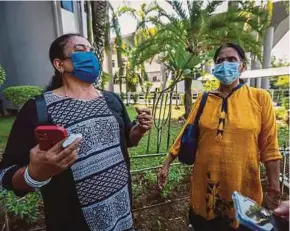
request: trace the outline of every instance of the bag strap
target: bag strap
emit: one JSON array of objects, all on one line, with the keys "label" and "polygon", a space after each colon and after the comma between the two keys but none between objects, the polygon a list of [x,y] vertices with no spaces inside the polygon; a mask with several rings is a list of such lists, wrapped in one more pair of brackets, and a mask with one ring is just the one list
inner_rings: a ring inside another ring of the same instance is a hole
[{"label": "bag strap", "polygon": [[43,94],[40,95],[35,97],[36,109],[37,111],[38,125],[43,125],[48,124],[49,120],[46,104],[46,102]]},{"label": "bag strap", "polygon": [[201,116],[203,112],[203,110],[206,104],[207,99],[209,94],[208,92],[204,92],[202,96],[200,104],[195,118],[194,123],[196,125],[198,124]]}]

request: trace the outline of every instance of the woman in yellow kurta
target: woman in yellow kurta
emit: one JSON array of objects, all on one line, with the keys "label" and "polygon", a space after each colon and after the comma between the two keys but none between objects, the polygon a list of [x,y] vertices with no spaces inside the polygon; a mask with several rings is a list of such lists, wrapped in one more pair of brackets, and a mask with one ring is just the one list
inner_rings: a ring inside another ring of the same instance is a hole
[{"label": "woman in yellow kurta", "polygon": [[[267,193],[264,199],[266,206],[272,209],[276,207],[279,199],[279,161],[281,157],[278,144],[275,116],[270,95],[264,90],[249,87],[241,83],[239,79],[240,73],[245,70],[245,53],[241,47],[232,43],[222,45],[217,51],[214,58],[215,66],[214,75],[220,80],[220,85],[217,90],[210,92],[202,115],[199,122],[200,131],[198,149],[191,179],[190,204],[190,222],[196,230],[206,231],[247,230],[246,228],[240,227],[235,219],[233,204],[231,197],[233,192],[237,191],[261,204],[263,199],[260,175],[259,162],[265,163],[269,183]],[[168,157],[159,173],[158,178],[159,187],[163,188],[167,179],[170,163],[178,156],[183,129],[171,149]],[[200,102],[200,96],[195,103],[184,127],[194,121]]]}]

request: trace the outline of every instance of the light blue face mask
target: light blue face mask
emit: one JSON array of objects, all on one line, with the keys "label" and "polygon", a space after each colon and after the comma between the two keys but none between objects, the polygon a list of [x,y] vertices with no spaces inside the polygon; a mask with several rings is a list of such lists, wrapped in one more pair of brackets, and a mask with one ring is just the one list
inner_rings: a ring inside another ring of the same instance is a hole
[{"label": "light blue face mask", "polygon": [[93,52],[76,52],[71,55],[71,59],[73,66],[73,68],[72,75],[81,80],[88,83],[95,83],[99,80],[101,72],[101,67],[99,61],[96,56]]},{"label": "light blue face mask", "polygon": [[239,78],[240,74],[239,67],[240,67],[240,63],[238,62],[230,62],[224,61],[223,63],[217,64],[215,66],[215,70],[214,68],[213,74],[221,83],[225,85],[229,85]]}]

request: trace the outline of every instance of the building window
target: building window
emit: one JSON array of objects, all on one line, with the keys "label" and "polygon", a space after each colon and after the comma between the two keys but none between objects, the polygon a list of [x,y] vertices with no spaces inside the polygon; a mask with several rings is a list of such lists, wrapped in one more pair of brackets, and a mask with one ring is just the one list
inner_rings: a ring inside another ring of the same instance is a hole
[{"label": "building window", "polygon": [[73,1],[66,1],[62,0],[61,3],[61,7],[66,10],[72,12],[74,12],[73,5]]},{"label": "building window", "polygon": [[157,82],[158,81],[157,76],[153,76],[153,82]]},{"label": "building window", "polygon": [[115,60],[112,60],[112,67],[115,67]]}]

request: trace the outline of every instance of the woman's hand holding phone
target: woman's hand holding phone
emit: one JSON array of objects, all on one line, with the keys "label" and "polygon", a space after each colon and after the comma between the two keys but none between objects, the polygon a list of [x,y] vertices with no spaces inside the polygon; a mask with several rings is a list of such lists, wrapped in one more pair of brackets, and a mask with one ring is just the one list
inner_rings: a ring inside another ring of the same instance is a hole
[{"label": "woman's hand holding phone", "polygon": [[62,143],[63,145],[64,140],[63,140],[56,144],[51,148],[47,151],[42,151],[38,145],[30,151],[30,162],[28,168],[29,174],[34,180],[39,181],[44,181],[60,173],[66,169],[70,166],[76,161],[77,157],[77,149],[80,143],[81,139],[80,137],[75,139],[75,141],[67,147],[63,149]]}]

